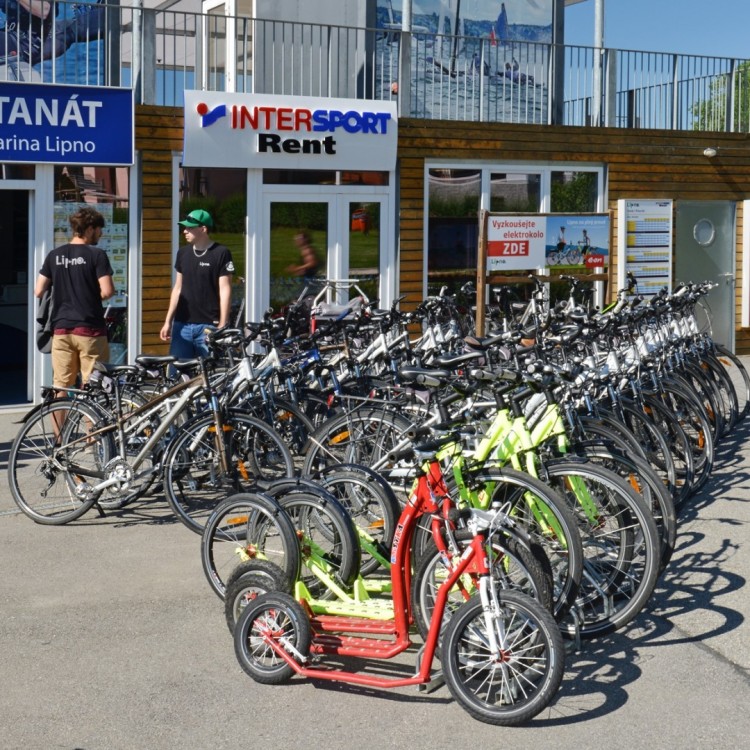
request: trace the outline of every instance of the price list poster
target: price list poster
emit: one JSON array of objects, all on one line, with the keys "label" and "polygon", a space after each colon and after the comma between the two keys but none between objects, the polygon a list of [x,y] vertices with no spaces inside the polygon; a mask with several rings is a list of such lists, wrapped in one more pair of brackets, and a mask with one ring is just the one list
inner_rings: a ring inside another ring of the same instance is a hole
[{"label": "price list poster", "polygon": [[618,201],[618,243],[620,259],[618,278],[619,288],[626,287],[626,273],[631,272],[637,280],[637,294],[652,295],[664,287],[671,291],[672,271],[672,216],[673,202],[669,200],[633,200],[625,199]]}]

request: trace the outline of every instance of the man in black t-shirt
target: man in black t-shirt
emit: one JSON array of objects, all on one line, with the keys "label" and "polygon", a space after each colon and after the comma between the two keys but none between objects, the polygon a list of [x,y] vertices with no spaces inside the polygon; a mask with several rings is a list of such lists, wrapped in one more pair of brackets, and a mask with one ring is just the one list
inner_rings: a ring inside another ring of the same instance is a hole
[{"label": "man in black t-shirt", "polygon": [[193,211],[181,223],[188,244],[178,250],[174,267],[177,272],[168,310],[160,335],[162,341],[170,341],[170,353],[180,360],[209,355],[205,340],[206,328],[224,327],[229,321],[231,306],[231,284],[234,268],[231,254],[228,248],[213,241],[209,235],[209,229],[213,227],[213,219],[207,211],[198,209]]},{"label": "man in black t-shirt", "polygon": [[40,270],[35,287],[35,294],[39,299],[51,285],[53,293],[52,312],[52,352],[53,378],[55,387],[63,389],[75,385],[79,371],[85,384],[98,361],[106,362],[110,357],[102,301],[115,293],[112,276],[113,271],[106,253],[95,245],[101,237],[105,221],[103,216],[93,208],[83,207],[70,216],[69,221],[74,236],[70,243],[57,247],[48,254]]}]

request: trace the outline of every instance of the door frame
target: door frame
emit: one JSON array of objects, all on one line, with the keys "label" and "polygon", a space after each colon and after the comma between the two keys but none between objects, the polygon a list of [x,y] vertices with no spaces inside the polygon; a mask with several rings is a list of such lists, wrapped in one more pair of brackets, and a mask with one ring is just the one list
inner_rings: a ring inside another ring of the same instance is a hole
[{"label": "door frame", "polygon": [[393,184],[395,176],[392,172],[389,186],[328,185],[262,185],[262,170],[248,170],[248,189],[247,274],[255,273],[254,283],[246,283],[247,295],[246,303],[249,320],[261,320],[270,302],[270,214],[272,202],[298,202],[327,203],[329,207],[329,222],[327,242],[327,277],[343,279],[348,276],[349,202],[380,203],[379,306],[388,307],[398,297],[398,262],[392,218],[395,214],[395,192]]}]

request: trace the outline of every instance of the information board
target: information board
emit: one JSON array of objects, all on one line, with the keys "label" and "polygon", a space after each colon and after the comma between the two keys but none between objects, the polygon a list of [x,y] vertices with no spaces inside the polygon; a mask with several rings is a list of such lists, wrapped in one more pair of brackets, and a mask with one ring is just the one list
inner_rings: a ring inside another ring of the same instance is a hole
[{"label": "information board", "polygon": [[673,239],[672,226],[673,202],[667,199],[645,200],[621,199],[618,203],[619,226],[618,233],[619,256],[622,260],[619,265],[618,274],[619,288],[625,288],[627,274],[631,273],[637,281],[636,293],[648,296],[656,294],[664,287],[671,291],[672,271],[672,253]]}]

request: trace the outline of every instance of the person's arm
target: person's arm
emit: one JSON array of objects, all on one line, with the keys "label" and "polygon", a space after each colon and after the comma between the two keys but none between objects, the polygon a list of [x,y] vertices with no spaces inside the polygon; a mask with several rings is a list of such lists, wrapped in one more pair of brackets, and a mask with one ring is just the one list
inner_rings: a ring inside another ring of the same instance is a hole
[{"label": "person's arm", "polygon": [[99,285],[100,289],[101,299],[104,300],[108,299],[115,294],[115,288],[113,283],[113,279],[111,275],[105,275],[98,278]]},{"label": "person's arm", "polygon": [[171,337],[171,329],[174,317],[180,297],[182,284],[182,274],[177,272],[174,285],[170,297],[170,302],[164,324],[160,332],[160,339],[163,341],[169,341]]},{"label": "person's arm", "polygon": [[41,298],[46,290],[50,287],[51,283],[51,279],[41,274],[40,274],[37,279],[35,286],[34,293],[36,298]]},{"label": "person's arm", "polygon": [[230,319],[231,307],[232,279],[232,275],[224,275],[219,277],[219,305],[220,309],[219,328],[227,325]]}]

